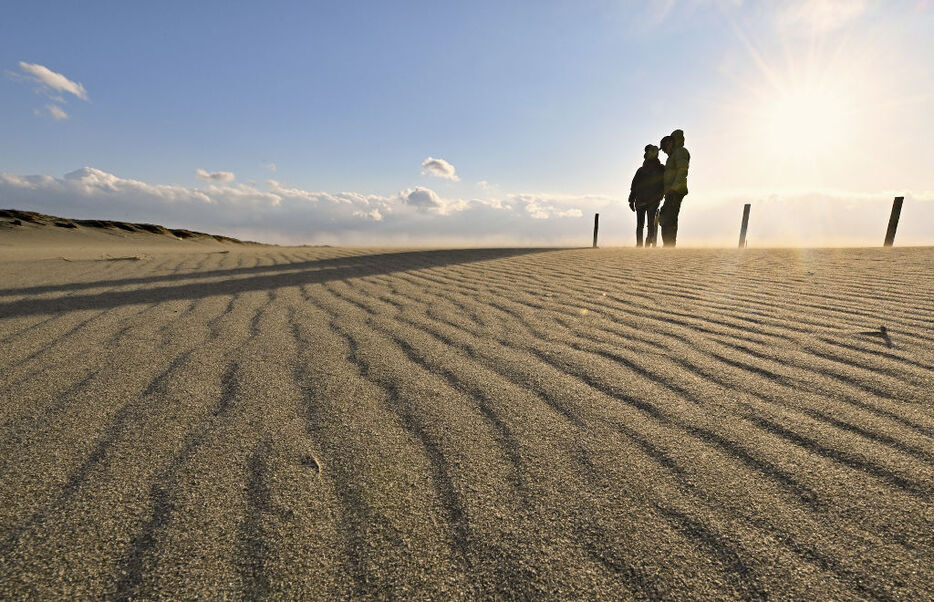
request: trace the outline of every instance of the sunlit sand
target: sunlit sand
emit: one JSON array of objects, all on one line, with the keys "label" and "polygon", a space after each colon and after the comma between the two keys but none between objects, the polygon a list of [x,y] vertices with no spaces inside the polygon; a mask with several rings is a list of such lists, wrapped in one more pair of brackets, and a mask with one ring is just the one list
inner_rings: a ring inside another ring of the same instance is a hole
[{"label": "sunlit sand", "polygon": [[421,598],[917,598],[934,589],[934,343],[934,249],[731,250],[539,249],[417,250],[264,246],[109,229],[51,227],[0,231],[0,598],[19,599],[132,597]]}]

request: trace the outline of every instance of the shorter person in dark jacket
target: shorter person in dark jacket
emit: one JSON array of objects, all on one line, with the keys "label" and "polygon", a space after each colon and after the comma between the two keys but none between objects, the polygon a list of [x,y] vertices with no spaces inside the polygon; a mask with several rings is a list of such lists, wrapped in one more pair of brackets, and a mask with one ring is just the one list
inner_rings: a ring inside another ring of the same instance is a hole
[{"label": "shorter person in dark jacket", "polygon": [[658,158],[658,148],[650,144],[644,148],[644,163],[637,171],[633,179],[629,196],[629,208],[637,214],[636,238],[638,247],[643,247],[643,227],[645,224],[646,230],[645,246],[655,246],[657,237],[657,216],[659,204],[663,197],[664,185],[664,173],[665,169]]}]

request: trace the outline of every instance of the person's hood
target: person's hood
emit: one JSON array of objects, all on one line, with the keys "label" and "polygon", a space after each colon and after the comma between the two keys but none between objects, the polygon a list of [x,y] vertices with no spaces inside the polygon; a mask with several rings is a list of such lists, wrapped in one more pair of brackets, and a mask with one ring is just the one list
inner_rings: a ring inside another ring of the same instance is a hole
[{"label": "person's hood", "polygon": [[674,147],[683,147],[685,142],[683,130],[677,129],[672,132],[671,136],[673,141]]}]

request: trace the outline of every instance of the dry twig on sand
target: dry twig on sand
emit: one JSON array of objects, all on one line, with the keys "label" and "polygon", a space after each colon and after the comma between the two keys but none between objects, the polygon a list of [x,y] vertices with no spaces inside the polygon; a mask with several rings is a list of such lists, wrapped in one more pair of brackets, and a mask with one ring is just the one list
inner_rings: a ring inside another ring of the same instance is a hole
[{"label": "dry twig on sand", "polygon": [[881,325],[878,330],[862,331],[856,334],[864,336],[871,336],[880,338],[888,347],[892,347],[892,342],[885,325]]},{"label": "dry twig on sand", "polygon": [[140,261],[148,258],[144,255],[126,256],[112,257],[108,255],[103,255],[100,259],[100,261]]}]

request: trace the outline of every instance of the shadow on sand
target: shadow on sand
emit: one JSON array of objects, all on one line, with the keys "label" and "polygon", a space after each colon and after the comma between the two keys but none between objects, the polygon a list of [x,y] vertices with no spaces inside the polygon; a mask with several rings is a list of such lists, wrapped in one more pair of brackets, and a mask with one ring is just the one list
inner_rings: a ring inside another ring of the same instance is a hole
[{"label": "shadow on sand", "polygon": [[123,291],[112,291],[55,298],[23,299],[0,304],[0,318],[111,308],[127,305],[193,299],[294,286],[301,286],[325,282],[498,259],[561,250],[557,248],[518,248],[514,249],[475,249],[395,252],[241,268],[201,271],[187,273],[135,278],[97,281],[13,289],[0,289],[0,296],[64,293],[93,288],[157,284],[227,277],[232,279],[206,282],[195,282]]}]

